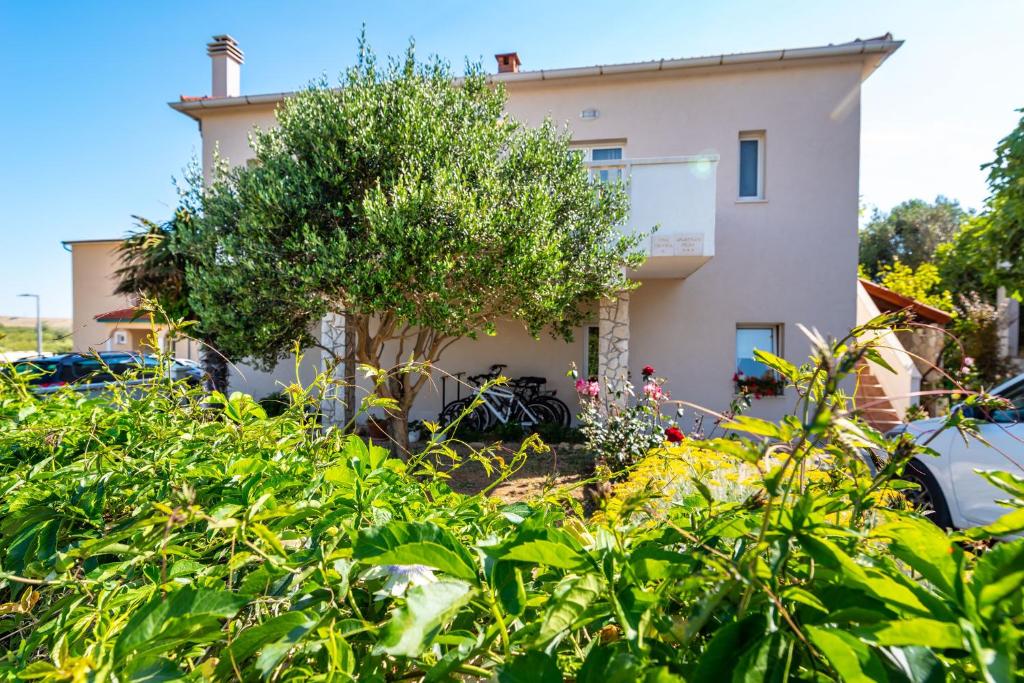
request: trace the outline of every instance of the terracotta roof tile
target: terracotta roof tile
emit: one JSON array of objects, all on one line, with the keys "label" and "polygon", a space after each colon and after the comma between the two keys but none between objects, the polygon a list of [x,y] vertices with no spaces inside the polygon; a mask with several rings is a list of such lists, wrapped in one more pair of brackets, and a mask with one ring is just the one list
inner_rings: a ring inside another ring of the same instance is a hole
[{"label": "terracotta roof tile", "polygon": [[130,307],[115,310],[100,314],[93,318],[98,322],[130,322],[147,317],[149,313],[136,307]]}]

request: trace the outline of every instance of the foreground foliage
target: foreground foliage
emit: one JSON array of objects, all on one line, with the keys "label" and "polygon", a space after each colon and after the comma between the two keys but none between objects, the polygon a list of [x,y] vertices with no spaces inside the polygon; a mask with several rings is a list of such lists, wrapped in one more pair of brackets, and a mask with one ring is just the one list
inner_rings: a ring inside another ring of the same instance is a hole
[{"label": "foreground foliage", "polygon": [[[738,416],[731,427],[744,436],[657,449],[634,469],[607,509],[587,522],[557,496],[509,507],[486,497],[454,494],[434,466],[456,457],[441,433],[417,459],[403,462],[353,436],[317,431],[304,412],[312,397],[293,386],[292,407],[273,419],[245,395],[200,397],[180,387],[159,386],[142,396],[84,400],[70,392],[38,402],[15,380],[5,379],[0,403],[0,678],[52,680],[436,680],[496,678],[503,681],[841,680],[866,681],[1010,680],[1022,673],[1024,541],[1006,542],[984,553],[975,540],[1024,528],[1019,509],[994,528],[952,537],[901,506],[893,476],[919,450],[903,437],[891,442],[852,420],[839,383],[871,349],[851,339],[829,345],[819,340],[818,356],[804,369],[764,354],[802,397],[796,413],[777,424]],[[535,438],[508,464],[478,453],[501,475],[528,457],[546,457]],[[1024,483],[1004,475],[996,477],[1020,503]],[[878,449],[880,470],[872,471],[863,459],[869,448]]]}]

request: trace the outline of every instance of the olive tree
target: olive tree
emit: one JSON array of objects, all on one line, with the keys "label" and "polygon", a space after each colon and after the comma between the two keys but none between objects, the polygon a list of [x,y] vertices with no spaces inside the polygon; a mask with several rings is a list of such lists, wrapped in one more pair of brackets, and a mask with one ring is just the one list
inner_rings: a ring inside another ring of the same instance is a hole
[{"label": "olive tree", "polygon": [[[506,115],[504,87],[490,83],[477,65],[458,79],[440,59],[417,63],[411,46],[405,57],[380,64],[362,44],[359,59],[334,89],[321,82],[286,100],[277,111],[277,128],[252,132],[253,161],[244,166],[219,165],[212,183],[202,191],[202,213],[189,237],[192,258],[189,276],[192,305],[229,355],[269,365],[290,353],[296,340],[308,345],[317,343],[311,332],[326,313],[348,314],[352,354],[358,362],[386,370],[411,363],[432,364],[455,339],[494,333],[496,320],[515,319],[535,336],[546,332],[566,340],[583,320],[587,304],[629,287],[624,268],[639,265],[638,240],[617,232],[629,211],[623,186],[595,184],[578,154],[571,152],[568,132],[547,120],[532,128]],[[407,444],[406,416],[427,375],[395,371],[379,390],[398,407],[389,418],[389,430],[400,445]]]}]

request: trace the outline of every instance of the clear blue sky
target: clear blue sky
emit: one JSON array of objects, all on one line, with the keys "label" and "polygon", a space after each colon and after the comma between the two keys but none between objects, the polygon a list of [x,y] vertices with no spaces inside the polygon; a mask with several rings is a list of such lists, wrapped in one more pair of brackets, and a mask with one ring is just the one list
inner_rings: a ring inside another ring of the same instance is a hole
[{"label": "clear blue sky", "polygon": [[210,74],[204,45],[212,34],[226,32],[236,37],[246,55],[241,88],[248,94],[296,89],[324,72],[333,77],[353,60],[359,26],[364,23],[378,54],[399,53],[414,36],[421,54],[437,53],[459,66],[467,56],[492,68],[494,52],[518,50],[527,70],[825,44],[891,32],[907,44],[866,83],[863,101],[862,192],[865,203],[887,208],[907,198],[946,195],[976,208],[987,194],[979,165],[990,159],[995,142],[1012,129],[1024,104],[1024,1],[957,2],[943,0],[767,1],[581,2],[341,2],[93,2],[0,0],[0,72],[5,101],[0,117],[3,158],[0,183],[0,315],[32,315],[34,303],[14,296],[23,290],[41,293],[46,316],[71,316],[70,259],[59,241],[120,236],[130,229],[132,213],[160,219],[169,215],[176,199],[171,180],[200,149],[196,123],[165,106],[180,94],[207,94]]}]

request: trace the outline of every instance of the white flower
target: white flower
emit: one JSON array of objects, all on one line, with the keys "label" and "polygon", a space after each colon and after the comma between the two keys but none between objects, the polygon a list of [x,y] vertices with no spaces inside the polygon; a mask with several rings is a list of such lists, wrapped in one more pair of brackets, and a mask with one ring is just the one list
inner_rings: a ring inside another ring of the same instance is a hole
[{"label": "white flower", "polygon": [[361,575],[362,580],[370,580],[388,577],[382,588],[374,593],[376,600],[383,600],[392,597],[400,597],[404,596],[408,588],[433,583],[437,581],[432,569],[428,566],[417,564],[410,565],[384,565],[372,567]]}]

